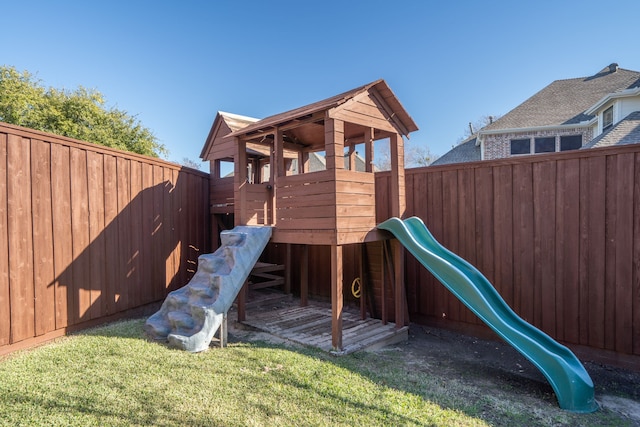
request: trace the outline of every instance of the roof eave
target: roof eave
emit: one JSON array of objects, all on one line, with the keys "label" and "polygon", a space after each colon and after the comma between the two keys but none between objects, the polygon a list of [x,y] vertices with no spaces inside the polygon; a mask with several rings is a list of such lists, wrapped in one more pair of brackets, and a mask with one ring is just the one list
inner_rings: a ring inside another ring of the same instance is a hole
[{"label": "roof eave", "polygon": [[611,100],[620,98],[629,97],[640,95],[640,87],[636,87],[634,88],[628,89],[617,92],[611,93],[606,95],[596,103],[592,106],[589,109],[585,110],[585,114],[593,115],[601,108]]},{"label": "roof eave", "polygon": [[200,154],[200,159],[203,160],[205,159],[210,149],[213,142],[215,133],[216,133],[216,129],[220,127],[220,122],[222,119],[221,113],[222,112],[218,111],[209,132],[207,137],[203,148]]},{"label": "roof eave", "polygon": [[229,134],[230,137],[236,137],[250,133],[264,131],[270,131],[282,123],[302,117],[315,114],[321,111],[327,111],[337,107],[343,104],[356,96],[373,88],[380,93],[388,92],[389,96],[382,95],[390,110],[389,114],[397,117],[398,120],[406,130],[406,137],[411,132],[418,130],[417,126],[413,120],[402,106],[397,98],[383,79],[380,79],[373,82],[323,100],[268,117],[261,120],[240,130],[235,131]]},{"label": "roof eave", "polygon": [[[392,118],[399,121],[404,129],[403,134],[409,138],[409,133],[419,130],[417,125],[407,111],[402,105],[398,98],[388,85],[385,80],[381,79],[374,86],[378,92],[382,91],[377,86],[382,86],[382,90],[389,92],[391,96],[385,98],[385,102],[392,111],[387,112],[390,114],[393,113]],[[400,113],[399,116],[396,112]]]},{"label": "roof eave", "polygon": [[254,118],[247,116],[231,113],[220,111],[218,111],[206,140],[205,139],[205,144],[200,154],[200,159],[205,159],[214,141],[219,128],[222,122],[225,122],[231,128],[225,118],[229,118],[249,122],[257,122],[259,119]]},{"label": "roof eave", "polygon": [[267,117],[259,121],[240,130],[232,132],[229,136],[234,137],[240,136],[248,133],[268,130],[272,129],[282,123],[301,117],[317,113],[324,110],[328,110],[342,104],[356,95],[367,90],[382,81],[381,79],[376,81],[332,97],[290,110]]},{"label": "roof eave", "polygon": [[477,134],[478,138],[476,142],[476,147],[481,143],[485,136],[498,134],[519,133],[533,132],[553,130],[559,130],[571,128],[586,128],[592,126],[596,122],[597,118],[595,117],[588,121],[572,124],[549,125],[541,126],[536,126],[520,128],[509,128],[486,131],[480,130]]}]

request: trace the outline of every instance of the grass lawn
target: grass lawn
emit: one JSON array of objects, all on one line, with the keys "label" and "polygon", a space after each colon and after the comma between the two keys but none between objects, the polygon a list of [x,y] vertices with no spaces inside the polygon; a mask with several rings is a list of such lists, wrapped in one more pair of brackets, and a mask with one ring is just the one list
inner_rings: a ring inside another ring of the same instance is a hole
[{"label": "grass lawn", "polygon": [[224,349],[213,348],[207,352],[191,354],[144,340],[142,332],[143,320],[131,320],[92,329],[33,350],[18,353],[0,360],[0,425],[15,426],[91,426],[143,425],[172,426],[295,426],[355,425],[362,426],[441,425],[447,426],[522,425],[625,425],[625,420],[609,412],[581,415],[558,410],[549,415],[479,394],[463,384],[407,368],[399,355],[392,352],[359,353],[339,358],[318,351],[261,342],[234,342]]}]

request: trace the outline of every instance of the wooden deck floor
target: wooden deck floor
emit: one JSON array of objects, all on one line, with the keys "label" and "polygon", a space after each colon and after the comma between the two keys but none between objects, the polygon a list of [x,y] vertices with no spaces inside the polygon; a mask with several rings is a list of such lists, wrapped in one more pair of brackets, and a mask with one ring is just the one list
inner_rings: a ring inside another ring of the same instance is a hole
[{"label": "wooden deck floor", "polygon": [[371,350],[408,340],[408,327],[396,328],[394,323],[389,323],[385,325],[378,319],[368,319],[362,320],[359,312],[346,308],[343,312],[343,349],[339,351],[332,348],[331,325],[331,304],[314,301],[310,301],[308,306],[300,307],[297,299],[277,293],[256,291],[250,293],[246,319],[243,323],[257,329],[294,342],[308,346],[315,347],[333,354],[342,355],[362,350]]}]

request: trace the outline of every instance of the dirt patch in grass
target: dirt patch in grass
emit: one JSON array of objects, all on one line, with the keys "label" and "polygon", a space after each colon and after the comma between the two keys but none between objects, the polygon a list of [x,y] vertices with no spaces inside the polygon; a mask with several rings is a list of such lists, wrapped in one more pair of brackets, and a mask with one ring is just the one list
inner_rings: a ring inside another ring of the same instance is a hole
[{"label": "dirt patch in grass", "polygon": [[[548,382],[536,367],[509,345],[501,341],[485,340],[442,329],[413,324],[410,329],[408,342],[392,346],[375,352],[375,357],[382,365],[386,358],[389,365],[402,364],[402,371],[410,381],[420,382],[427,377],[435,398],[447,402],[464,402],[465,410],[493,425],[619,425],[640,426],[640,373],[590,362],[583,362],[594,383],[596,398],[602,409],[595,414],[576,414],[560,409],[554,392]],[[231,340],[258,340],[281,344],[287,342],[270,334],[250,330],[242,325],[236,324],[230,326]]]},{"label": "dirt patch in grass", "polygon": [[[527,404],[534,405],[545,402],[558,406],[555,394],[547,380],[535,366],[509,345],[501,341],[485,340],[441,329],[412,325],[410,331],[410,338],[403,350],[408,355],[408,360],[451,377],[482,385],[486,392],[495,396],[505,391],[526,397]],[[594,384],[596,399],[604,411],[614,411],[622,414],[629,419],[631,425],[640,425],[640,373],[587,361],[582,361]],[[527,398],[538,398],[539,402]]]}]

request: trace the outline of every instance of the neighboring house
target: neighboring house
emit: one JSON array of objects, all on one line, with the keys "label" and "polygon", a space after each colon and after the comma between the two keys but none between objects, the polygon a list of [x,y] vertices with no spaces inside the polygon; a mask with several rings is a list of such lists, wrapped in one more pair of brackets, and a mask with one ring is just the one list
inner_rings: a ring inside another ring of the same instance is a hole
[{"label": "neighboring house", "polygon": [[469,162],[480,161],[481,157],[480,147],[477,143],[477,135],[474,134],[431,163],[431,166],[445,164]]},{"label": "neighboring house", "polygon": [[634,143],[640,143],[640,72],[622,69],[615,62],[593,76],[555,81],[497,120],[483,128],[470,138],[441,157],[433,165],[495,159],[534,154]]}]

